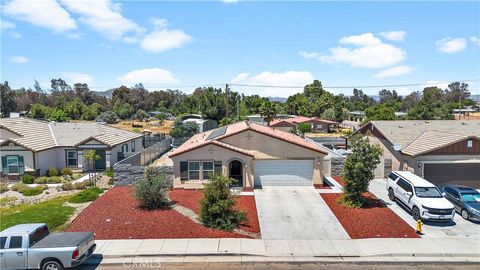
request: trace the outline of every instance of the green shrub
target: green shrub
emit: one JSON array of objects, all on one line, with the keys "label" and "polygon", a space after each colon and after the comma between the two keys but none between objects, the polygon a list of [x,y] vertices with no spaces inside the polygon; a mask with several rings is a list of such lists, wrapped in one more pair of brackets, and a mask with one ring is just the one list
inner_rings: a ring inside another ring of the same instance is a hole
[{"label": "green shrub", "polygon": [[221,175],[216,175],[204,186],[203,193],[203,197],[200,202],[200,219],[205,226],[226,231],[231,231],[237,227],[242,222],[246,220],[246,213],[242,211],[238,211],[234,210],[235,200],[233,196],[231,195],[229,187],[233,180]]},{"label": "green shrub", "polygon": [[25,196],[35,196],[43,193],[44,190],[38,187],[34,187],[32,188],[27,188],[22,192],[21,193]]},{"label": "green shrub", "polygon": [[88,180],[87,181],[79,182],[77,182],[73,183],[73,188],[77,190],[82,190],[86,188],[88,183],[89,183]]},{"label": "green shrub", "polygon": [[48,179],[48,177],[46,176],[41,176],[43,177],[39,177],[34,180],[34,183],[39,184],[46,184]]},{"label": "green shrub", "polygon": [[26,184],[20,183],[15,183],[17,184],[13,184],[11,188],[12,191],[16,191],[22,193],[27,189],[28,189],[28,186]]},{"label": "green shrub", "polygon": [[113,168],[109,168],[105,171],[105,175],[109,177],[114,177],[114,172]]},{"label": "green shrub", "polygon": [[69,168],[63,168],[60,172],[61,175],[65,175],[72,176],[73,174],[72,170]]},{"label": "green shrub", "polygon": [[151,167],[147,167],[144,176],[144,178],[137,182],[135,186],[135,190],[134,194],[136,198],[139,202],[140,207],[149,209],[153,209],[160,208],[170,205],[171,202],[168,196],[168,191],[172,188],[173,184],[172,180],[167,178],[167,176],[163,173],[159,173],[156,169]]},{"label": "green shrub", "polygon": [[4,192],[8,191],[8,184],[6,183],[0,183],[0,193],[4,193]]},{"label": "green shrub", "polygon": [[39,184],[41,185],[38,185],[35,187],[43,190],[47,190],[48,189],[48,185],[44,184]]},{"label": "green shrub", "polygon": [[47,179],[47,183],[51,184],[62,183],[63,181],[62,182],[62,177],[56,176],[51,176],[53,177],[48,177]]},{"label": "green shrub", "polygon": [[62,184],[61,189],[64,191],[74,190],[74,186],[72,182],[66,182]]},{"label": "green shrub", "polygon": [[76,194],[69,199],[69,202],[72,203],[83,203],[96,200],[103,191],[102,189],[94,187],[95,188],[89,188],[82,191]]},{"label": "green shrub", "polygon": [[46,174],[48,174],[46,175],[50,177],[52,176],[56,176],[58,175],[58,171],[57,169],[52,167],[53,168],[50,168],[48,169]]},{"label": "green shrub", "polygon": [[25,174],[26,175],[23,175],[21,179],[22,181],[22,183],[27,184],[33,184],[34,182],[35,177],[33,175],[29,175]]}]

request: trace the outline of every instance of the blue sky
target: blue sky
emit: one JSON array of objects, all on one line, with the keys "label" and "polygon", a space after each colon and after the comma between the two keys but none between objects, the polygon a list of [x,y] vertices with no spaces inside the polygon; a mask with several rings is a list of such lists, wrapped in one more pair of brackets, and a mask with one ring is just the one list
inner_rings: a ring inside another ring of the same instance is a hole
[{"label": "blue sky", "polygon": [[[444,87],[446,81],[473,79],[480,78],[480,2],[256,2],[238,1],[234,3],[216,2],[119,1],[97,0],[45,0],[39,1],[16,0],[1,2],[1,81],[8,80],[13,87],[32,86],[35,78],[47,88],[52,77],[62,77],[70,83],[81,81],[89,83],[92,90],[104,90],[124,84],[129,85],[141,82],[150,89],[179,88],[189,93],[197,86],[226,83],[299,86],[318,78],[326,86],[392,85],[418,83],[422,85],[391,87],[403,94],[434,84]],[[233,86],[234,90],[250,94],[285,97],[301,90],[294,88],[261,88]],[[471,93],[480,94],[480,81],[469,82]],[[351,94],[352,89],[332,89],[333,93]],[[365,93],[376,94],[379,88],[364,88]]]}]

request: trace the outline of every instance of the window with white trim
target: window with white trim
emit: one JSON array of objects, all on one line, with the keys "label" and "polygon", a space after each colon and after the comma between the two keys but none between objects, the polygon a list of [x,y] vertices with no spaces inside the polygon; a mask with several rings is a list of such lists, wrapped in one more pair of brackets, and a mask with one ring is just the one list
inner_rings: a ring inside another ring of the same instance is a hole
[{"label": "window with white trim", "polygon": [[20,157],[16,155],[11,155],[13,156],[6,156],[6,165],[8,174],[23,174],[24,170],[23,163],[23,157],[20,158]]},{"label": "window with white trim", "polygon": [[128,144],[123,144],[121,148],[121,152],[126,153],[124,152],[128,152]]},{"label": "window with white trim", "polygon": [[74,167],[78,166],[78,162],[77,151],[75,150],[66,150],[66,163],[67,167]]},{"label": "window with white trim", "polygon": [[188,172],[189,180],[199,180],[200,178],[200,162],[198,161],[189,161],[188,164]]},{"label": "window with white trim", "polygon": [[467,143],[467,148],[472,148],[473,146],[473,141],[472,140],[468,140]]},{"label": "window with white trim", "polygon": [[206,161],[202,162],[202,177],[204,180],[211,179],[212,175],[213,177],[214,169],[214,162],[212,161]]}]

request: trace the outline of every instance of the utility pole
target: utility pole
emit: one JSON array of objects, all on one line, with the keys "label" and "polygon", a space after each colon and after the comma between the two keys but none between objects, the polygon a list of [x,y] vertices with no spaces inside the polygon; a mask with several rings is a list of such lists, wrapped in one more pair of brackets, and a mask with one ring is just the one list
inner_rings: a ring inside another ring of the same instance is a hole
[{"label": "utility pole", "polygon": [[461,119],[461,90],[459,90],[459,112],[458,117],[459,119],[458,118],[459,122]]},{"label": "utility pole", "polygon": [[229,89],[229,85],[227,83],[225,87],[226,97],[226,116],[228,119],[229,115],[229,95],[228,93]]},{"label": "utility pole", "polygon": [[237,121],[241,120],[240,119],[239,114],[239,112],[240,98],[237,98]]}]

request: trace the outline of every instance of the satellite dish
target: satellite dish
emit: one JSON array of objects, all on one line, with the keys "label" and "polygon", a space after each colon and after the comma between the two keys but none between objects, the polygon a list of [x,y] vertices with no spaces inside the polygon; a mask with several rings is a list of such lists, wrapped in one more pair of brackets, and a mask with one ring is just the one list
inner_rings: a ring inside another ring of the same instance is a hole
[{"label": "satellite dish", "polygon": [[402,149],[402,145],[398,144],[394,144],[393,147],[394,150],[396,151],[400,151]]}]

